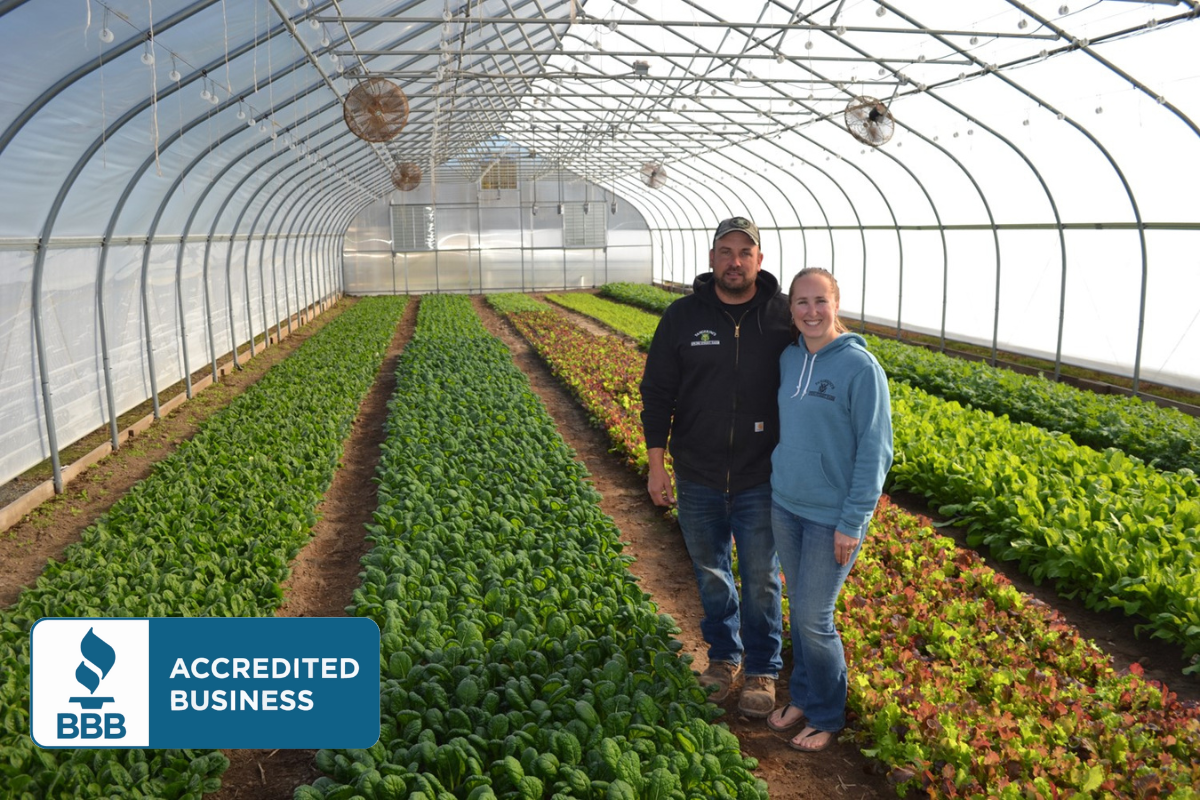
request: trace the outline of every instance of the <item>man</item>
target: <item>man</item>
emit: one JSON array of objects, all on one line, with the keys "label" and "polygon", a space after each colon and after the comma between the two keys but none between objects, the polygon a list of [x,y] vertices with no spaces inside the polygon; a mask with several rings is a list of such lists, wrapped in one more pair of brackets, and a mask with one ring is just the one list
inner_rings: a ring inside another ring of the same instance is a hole
[{"label": "man", "polygon": [[[761,271],[760,232],[751,220],[736,216],[719,224],[709,256],[711,272],[696,276],[693,294],[675,301],[666,310],[652,340],[641,385],[644,409],[642,421],[649,462],[648,490],[656,506],[678,505],[678,519],[695,571],[704,613],[701,629],[708,648],[708,664],[699,680],[713,702],[723,702],[744,668],[745,680],[737,708],[748,717],[765,718],[775,706],[775,680],[781,667],[782,631],[780,569],[771,527],[770,463],[778,437],[777,393],[780,353],[791,340],[789,305],[774,275]],[[732,572],[732,544],[735,539],[742,590],[740,603]],[[664,461],[668,437],[677,486],[673,488]]]}]

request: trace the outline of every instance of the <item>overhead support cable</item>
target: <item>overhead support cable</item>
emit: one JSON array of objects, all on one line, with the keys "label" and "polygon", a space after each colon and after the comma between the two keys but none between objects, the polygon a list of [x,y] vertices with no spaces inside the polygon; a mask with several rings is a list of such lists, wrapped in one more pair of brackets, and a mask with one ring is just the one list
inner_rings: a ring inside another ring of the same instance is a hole
[{"label": "overhead support cable", "polygon": [[[1136,396],[1139,390],[1140,365],[1145,319],[1145,308],[1147,273],[1147,254],[1144,223],[1135,196],[1122,171],[1111,154],[1088,129],[1010,77],[1002,70],[990,68],[969,53],[965,53],[994,77],[1058,116],[1061,121],[1065,121],[1087,138],[1108,162],[1123,187],[1135,217],[1141,256],[1142,275],[1134,362],[1132,392]],[[1065,238],[1061,231],[1061,219],[1048,187],[1035,168],[1034,172],[1046,192],[1060,227],[1059,235],[1062,252],[1062,287],[1060,291],[1060,307],[1059,342],[1057,347],[1055,373],[1057,378],[1060,370],[1061,341],[1064,324],[1062,319],[1065,315],[1066,269],[1067,262]],[[993,364],[996,360],[998,333],[998,304],[994,319],[992,355]],[[1032,162],[1007,139],[988,127],[989,132],[1012,147],[1033,168]],[[997,277],[996,302],[999,303],[999,277]],[[954,47],[952,43],[942,40],[943,44]],[[970,115],[963,115],[970,120],[976,119]],[[900,13],[897,9],[892,9],[894,13]]]},{"label": "overhead support cable", "polygon": [[[996,285],[995,304],[993,312],[993,326],[991,363],[996,363],[998,346],[1000,259],[1000,246],[996,223],[983,189],[968,168],[946,148],[915,129],[898,122],[903,127],[941,153],[953,162],[970,182],[978,195],[991,223],[996,269]],[[941,348],[945,348],[945,318],[948,299],[948,253],[945,240],[946,226],[942,225],[939,214],[937,228],[942,238],[944,268],[943,273],[942,319],[940,327]],[[1011,141],[983,123],[978,123],[983,128],[1005,143],[1029,165],[1045,190],[1057,217],[1057,209],[1046,185],[1032,163]],[[920,89],[925,93],[964,116],[969,120],[976,122],[972,117],[946,101],[935,92],[925,89]],[[919,24],[896,9],[881,2],[881,7],[885,8],[919,28]],[[976,64],[975,58],[948,41],[940,41],[947,47],[958,52],[962,52]],[[865,56],[866,52],[849,42],[843,42],[843,45]],[[885,151],[880,151],[904,168],[908,170],[895,156]],[[1065,281],[1065,242],[1063,248]],[[879,61],[881,67],[887,68],[883,61]],[[900,332],[898,315],[897,335]],[[932,200],[926,191],[927,198]]]},{"label": "overhead support cable", "polygon": [[[299,34],[292,19],[282,7],[278,0],[268,0],[290,33],[294,41],[300,46],[309,62],[335,97],[339,103],[345,102],[343,96],[321,66],[318,58]],[[390,172],[390,166],[381,149],[372,143],[371,148],[376,154],[385,170]],[[349,31],[346,35],[349,39]],[[366,69],[365,64],[362,69]]]}]

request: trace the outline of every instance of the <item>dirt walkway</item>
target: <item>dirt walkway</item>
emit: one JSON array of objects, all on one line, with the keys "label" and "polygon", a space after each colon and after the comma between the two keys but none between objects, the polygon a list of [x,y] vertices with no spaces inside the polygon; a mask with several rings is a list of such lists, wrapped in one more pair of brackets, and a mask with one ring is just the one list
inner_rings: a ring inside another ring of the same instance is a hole
[{"label": "dirt walkway", "polygon": [[[283,586],[284,602],[276,616],[301,617],[344,617],[353,592],[361,583],[361,559],[373,546],[366,539],[366,526],[377,506],[377,484],[373,481],[384,436],[388,401],[394,392],[397,362],[414,331],[418,304],[417,298],[411,298],[371,390],[362,403],[351,434],[346,443],[340,466],[318,510],[319,517],[313,536],[292,564],[292,574]],[[266,750],[244,749],[224,751],[231,765],[222,778],[222,790],[207,797],[217,800],[290,800],[296,786],[310,783],[323,774],[314,766],[314,750]]]},{"label": "dirt walkway", "polygon": [[[506,344],[558,426],[560,433],[591,473],[593,483],[602,496],[601,509],[615,521],[627,546],[625,552],[637,558],[631,567],[662,613],[669,614],[681,629],[679,637],[699,668],[705,664],[705,648],[699,628],[702,614],[690,561],[676,525],[648,500],[643,479],[629,471],[609,451],[610,445],[605,434],[590,424],[586,414],[555,378],[530,346],[479,297],[475,305],[488,330]],[[828,800],[835,798],[877,800],[896,797],[883,775],[873,774],[865,758],[851,745],[837,745],[822,753],[800,754],[788,749],[786,736],[770,732],[761,720],[751,720],[739,715],[732,695],[722,719],[739,736],[745,753],[760,760],[757,775],[767,781],[773,800]],[[786,699],[786,681],[780,681],[778,701]],[[785,676],[791,661],[785,656]]]}]

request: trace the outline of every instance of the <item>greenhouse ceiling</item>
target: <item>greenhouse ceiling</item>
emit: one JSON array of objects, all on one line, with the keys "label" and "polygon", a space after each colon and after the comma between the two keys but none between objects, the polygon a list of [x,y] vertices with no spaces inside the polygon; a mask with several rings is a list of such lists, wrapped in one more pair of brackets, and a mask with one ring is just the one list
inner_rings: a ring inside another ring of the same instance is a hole
[{"label": "greenhouse ceiling", "polygon": [[[628,252],[645,253],[647,280],[685,284],[706,268],[710,231],[721,217],[750,214],[763,230],[764,266],[784,278],[804,266],[828,266],[842,282],[843,309],[868,320],[1045,356],[1115,372],[1200,390],[1200,44],[1200,1],[831,0],[827,2],[690,2],[686,0],[422,0],[0,0],[0,354],[0,446],[0,478],[56,455],[58,446],[107,423],[124,412],[191,374],[275,326],[346,292],[347,241],[361,217],[391,207],[478,197],[492,168],[517,166],[521,181],[510,231],[522,287],[551,221],[537,215],[537,185],[557,182],[558,199],[602,197],[618,227],[636,215]],[[570,259],[561,217],[554,236],[563,274]],[[470,244],[479,279],[471,287],[485,289],[483,244]],[[392,271],[406,256],[383,234]],[[435,266],[459,256],[434,252]]]},{"label": "greenhouse ceiling", "polygon": [[[1095,179],[1125,207],[1129,164],[1105,140],[1116,123],[1138,123],[1137,158],[1158,164],[1174,146],[1196,147],[1196,2],[878,2],[871,0],[783,3],[494,0],[479,2],[381,2],[377,0],[9,0],[0,4],[6,87],[0,143],[0,181],[7,190],[0,236],[44,241],[64,236],[144,235],[161,199],[181,182],[220,181],[243,192],[280,170],[305,183],[312,198],[333,195],[354,206],[387,195],[402,163],[438,180],[475,181],[498,157],[533,155],[547,171],[562,168],[625,195],[703,170],[711,179],[761,163],[799,170],[835,159],[870,165],[881,155],[926,184],[918,168],[932,157],[987,193],[995,176],[968,164],[955,138],[996,141],[1028,163],[1035,178],[1066,150],[1087,150],[1078,180]],[[342,104],[353,95],[380,97],[370,143],[351,132]],[[1036,222],[1057,223],[1048,207]],[[115,206],[135,205],[110,218]]]}]

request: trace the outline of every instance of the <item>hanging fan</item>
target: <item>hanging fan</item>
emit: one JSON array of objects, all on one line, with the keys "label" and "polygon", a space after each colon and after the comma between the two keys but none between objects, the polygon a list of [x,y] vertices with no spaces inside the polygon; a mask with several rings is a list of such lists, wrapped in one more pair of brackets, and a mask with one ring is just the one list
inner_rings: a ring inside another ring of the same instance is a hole
[{"label": "hanging fan", "polygon": [[895,121],[885,105],[874,97],[860,96],[852,99],[845,109],[844,118],[847,129],[858,141],[876,148],[889,141],[894,131]]},{"label": "hanging fan", "polygon": [[645,162],[641,168],[641,180],[650,188],[658,189],[666,185],[668,178],[668,173],[664,165],[657,162]]},{"label": "hanging fan", "polygon": [[402,162],[393,170],[391,175],[393,183],[398,190],[407,192],[415,189],[420,185],[422,178],[422,171],[416,163],[412,162]]},{"label": "hanging fan", "polygon": [[409,113],[409,101],[400,87],[384,78],[374,77],[362,81],[347,93],[343,107],[343,116],[348,127],[357,137],[370,142],[385,142],[395,137],[405,126]]}]

